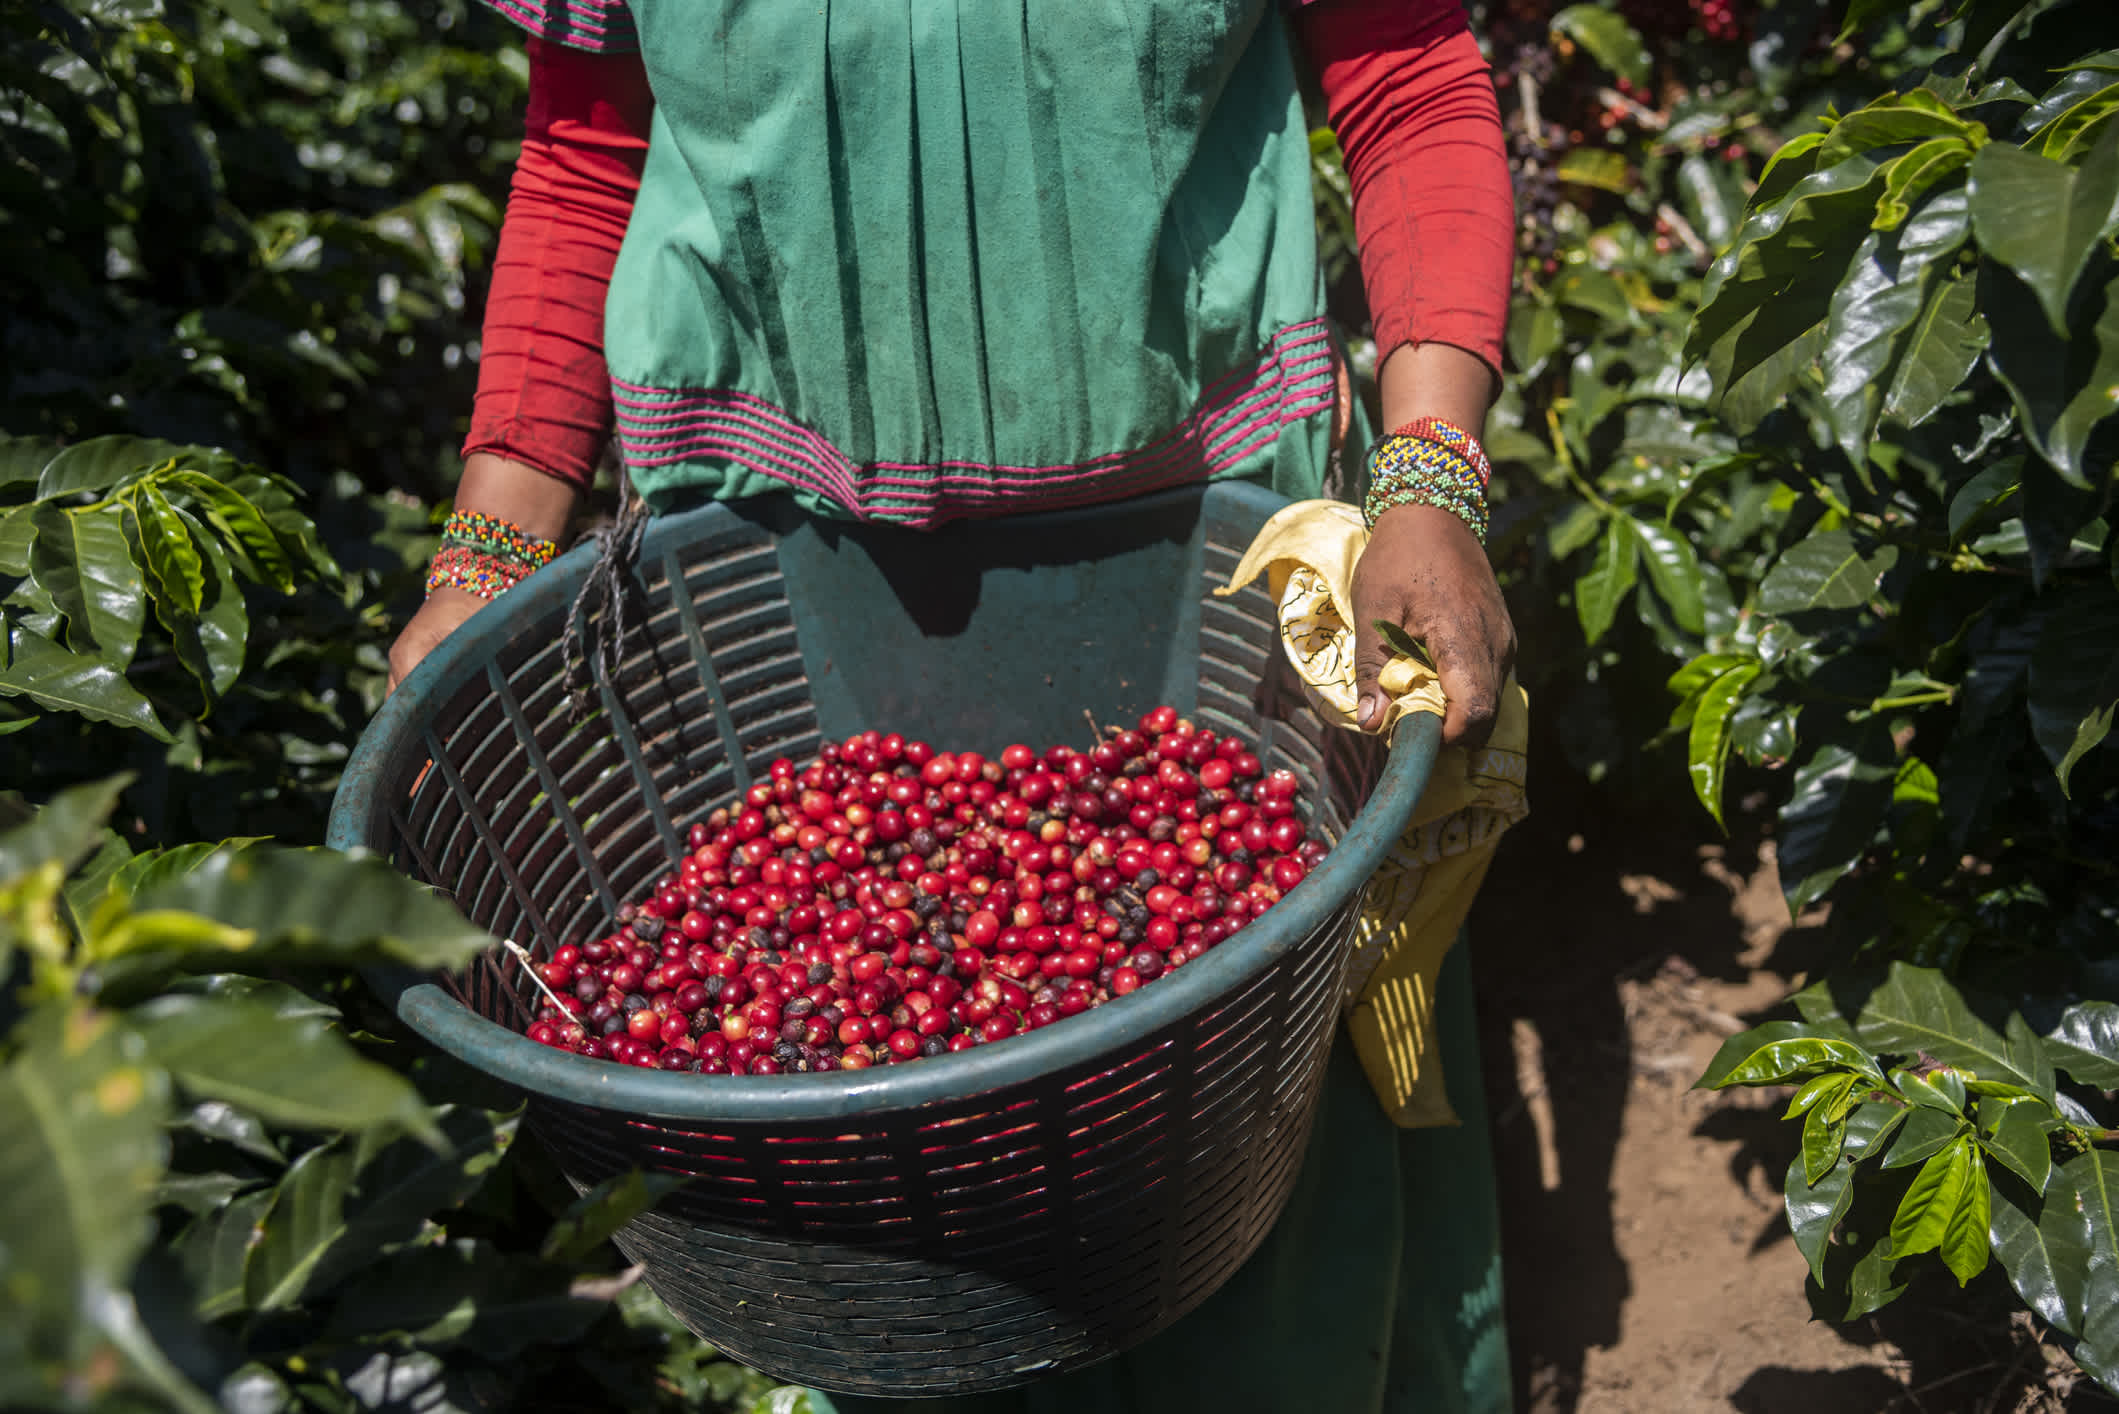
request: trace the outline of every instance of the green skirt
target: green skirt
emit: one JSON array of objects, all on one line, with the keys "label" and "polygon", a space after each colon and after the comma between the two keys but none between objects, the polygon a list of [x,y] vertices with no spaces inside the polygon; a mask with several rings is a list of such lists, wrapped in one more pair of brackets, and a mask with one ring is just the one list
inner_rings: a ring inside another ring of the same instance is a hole
[{"label": "green skirt", "polygon": [[1334,1049],[1304,1167],[1285,1211],[1261,1248],[1228,1283],[1186,1318],[1124,1355],[1091,1368],[994,1395],[909,1400],[811,1394],[816,1414],[1149,1414],[1208,1408],[1219,1414],[1504,1414],[1513,1407],[1503,1313],[1497,1202],[1465,944],[1461,939],[1444,964],[1438,984],[1438,1039],[1452,1104],[1465,1123],[1454,1129],[1400,1130],[1385,1118],[1342,1031]]}]

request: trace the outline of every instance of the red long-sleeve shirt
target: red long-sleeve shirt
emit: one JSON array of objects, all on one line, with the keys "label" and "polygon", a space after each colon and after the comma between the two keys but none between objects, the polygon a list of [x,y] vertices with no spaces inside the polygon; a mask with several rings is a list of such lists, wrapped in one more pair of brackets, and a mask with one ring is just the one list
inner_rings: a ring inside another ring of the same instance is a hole
[{"label": "red long-sleeve shirt", "polygon": [[[1352,186],[1360,258],[1380,355],[1410,343],[1442,342],[1464,348],[1498,370],[1513,259],[1512,197],[1492,79],[1456,0],[1320,0],[1297,9],[1293,19],[1319,75]],[[638,55],[590,53],[531,38],[529,112],[496,260],[484,329],[479,381],[465,453],[494,452],[586,486],[609,434],[612,410],[601,335],[605,294],[644,166],[652,100]]]}]

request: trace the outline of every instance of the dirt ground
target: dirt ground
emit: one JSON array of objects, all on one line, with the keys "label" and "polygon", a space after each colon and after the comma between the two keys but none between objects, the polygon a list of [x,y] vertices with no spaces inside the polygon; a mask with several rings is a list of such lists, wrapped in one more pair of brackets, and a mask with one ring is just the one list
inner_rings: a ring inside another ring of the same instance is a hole
[{"label": "dirt ground", "polygon": [[1704,814],[1662,824],[1602,818],[1533,793],[1534,815],[1507,838],[1471,924],[1484,1056],[1502,1198],[1508,1315],[1519,1409],[1534,1414],[2022,1414],[2117,1409],[2018,1306],[1995,1269],[1960,1294],[1946,1274],[1916,1287],[1886,1311],[1846,1328],[1810,1321],[1803,1261],[1787,1235],[1777,1182],[1793,1155],[1797,1127],[1780,1122],[1781,1091],[1700,1092],[1688,1088],[1725,1036],[1755,1022],[1826,961],[1817,918],[1791,926],[1758,815],[1738,815],[1733,839],[1721,841]]}]

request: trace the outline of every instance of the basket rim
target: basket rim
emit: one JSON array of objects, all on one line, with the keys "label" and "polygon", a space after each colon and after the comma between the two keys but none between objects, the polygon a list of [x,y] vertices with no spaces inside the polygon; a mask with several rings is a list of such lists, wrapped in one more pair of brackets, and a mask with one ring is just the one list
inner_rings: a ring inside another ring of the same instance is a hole
[{"label": "basket rim", "polygon": [[[1312,938],[1334,915],[1350,907],[1412,818],[1440,750],[1441,718],[1421,712],[1401,721],[1372,790],[1324,861],[1270,910],[1217,946],[1157,982],[1082,1015],[991,1045],[924,1059],[918,1065],[778,1076],[710,1076],[619,1065],[544,1046],[467,1008],[436,983],[407,970],[372,970],[368,981],[405,1023],[434,1045],[467,1064],[543,1098],[661,1119],[772,1124],[847,1118],[940,1104],[1027,1083],[1136,1043],[1210,1005]],[[424,733],[436,711],[512,637],[518,620],[567,605],[590,564],[595,546],[583,544],[511,590],[511,615],[472,615],[392,693],[355,748],[332,808],[327,844],[337,850],[363,849],[383,765],[399,743]],[[702,521],[735,514],[717,503],[661,519],[649,530],[642,554],[659,554],[673,538],[691,539]],[[1286,501],[1265,488],[1217,483],[1211,490],[1235,493],[1268,513]]]}]

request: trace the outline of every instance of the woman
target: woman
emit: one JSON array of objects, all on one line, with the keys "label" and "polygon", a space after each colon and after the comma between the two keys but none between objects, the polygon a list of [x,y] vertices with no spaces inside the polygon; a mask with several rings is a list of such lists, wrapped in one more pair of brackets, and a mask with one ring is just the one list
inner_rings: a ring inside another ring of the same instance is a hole
[{"label": "woman", "polygon": [[[551,554],[613,433],[632,485],[657,510],[691,498],[787,493],[817,513],[921,525],[1107,500],[1229,475],[1257,479],[1294,498],[1315,497],[1353,411],[1322,320],[1297,49],[1317,76],[1347,158],[1389,429],[1370,458],[1371,539],[1354,583],[1362,724],[1381,725],[1379,618],[1426,641],[1449,699],[1444,742],[1477,745],[1489,731],[1514,652],[1514,634],[1483,549],[1485,461],[1475,442],[1497,382],[1513,247],[1510,187],[1490,75],[1455,0],[1319,0],[1280,11],[1267,0],[1084,0],[1068,6],[686,3],[669,0],[488,0],[532,32],[529,119],[495,269],[464,475],[425,603],[391,651],[393,685],[457,625]],[[1375,1107],[1341,1046],[1298,1193],[1268,1246],[1208,1305],[1123,1359],[965,1409],[1506,1409],[1508,1401],[1484,1129],[1400,1132]],[[1459,1114],[1480,1114],[1461,955],[1445,973],[1441,1037]]]}]

